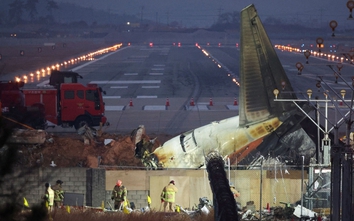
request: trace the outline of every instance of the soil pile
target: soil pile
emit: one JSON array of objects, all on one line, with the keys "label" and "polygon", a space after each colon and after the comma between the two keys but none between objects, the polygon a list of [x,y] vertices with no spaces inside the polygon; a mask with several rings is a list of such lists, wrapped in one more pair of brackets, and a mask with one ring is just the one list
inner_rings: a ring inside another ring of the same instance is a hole
[{"label": "soil pile", "polygon": [[[144,166],[139,158],[135,157],[135,136],[127,135],[120,135],[107,133],[103,133],[101,136],[92,138],[88,141],[82,136],[78,134],[48,134],[45,143],[40,145],[21,145],[19,149],[19,157],[18,166],[26,166],[30,167],[34,166],[53,167],[79,167],[96,168],[100,165],[110,168],[140,168]],[[153,149],[157,148],[162,143],[158,140],[154,138]],[[144,142],[149,142],[151,141],[150,137],[145,134],[141,136]],[[162,136],[163,138],[168,139],[168,136]]]}]

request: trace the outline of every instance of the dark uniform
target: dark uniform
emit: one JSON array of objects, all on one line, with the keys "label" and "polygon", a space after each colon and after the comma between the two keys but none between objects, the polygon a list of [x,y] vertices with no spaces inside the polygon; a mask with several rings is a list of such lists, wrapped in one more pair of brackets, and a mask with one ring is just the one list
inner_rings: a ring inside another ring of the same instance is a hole
[{"label": "dark uniform", "polygon": [[112,194],[112,195],[111,199],[114,200],[114,209],[117,210],[117,209],[122,210],[123,208],[124,202],[126,202],[127,198],[126,200],[127,195],[127,191],[126,187],[122,185],[122,181],[118,180],[116,184],[113,189]]},{"label": "dark uniform", "polygon": [[62,185],[63,181],[59,180],[57,180],[56,183],[57,184],[52,187],[52,188],[54,192],[54,205],[56,208],[60,208],[63,204],[64,196],[64,192],[62,188]]}]

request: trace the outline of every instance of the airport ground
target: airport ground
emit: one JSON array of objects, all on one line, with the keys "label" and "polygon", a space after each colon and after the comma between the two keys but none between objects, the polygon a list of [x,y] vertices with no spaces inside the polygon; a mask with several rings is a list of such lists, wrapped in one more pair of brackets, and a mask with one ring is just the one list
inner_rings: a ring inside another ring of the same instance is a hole
[{"label": "airport ground", "polygon": [[[239,40],[237,34],[211,33],[202,31],[192,34],[163,34],[158,39],[158,34],[154,33],[145,36],[147,40],[142,40],[141,33],[118,35],[114,33],[103,39],[5,39],[0,46],[2,57],[0,61],[1,73],[0,80],[14,79],[15,75],[22,77],[37,70],[81,56],[113,45],[113,39],[121,40],[125,42],[120,49],[97,57],[90,61],[76,62],[72,65],[64,66],[63,70],[74,70],[84,77],[81,82],[85,83],[96,82],[107,92],[104,98],[106,105],[106,115],[111,125],[103,130],[110,134],[128,135],[140,125],[145,125],[146,133],[152,138],[157,137],[161,143],[172,137],[181,133],[207,124],[213,121],[218,121],[238,114],[238,86],[232,79],[239,80],[239,55],[238,44]],[[338,60],[323,56],[310,56],[308,65],[303,53],[276,49],[280,59],[294,89],[298,94],[299,98],[306,98],[306,92],[310,87],[313,91],[312,97],[324,98],[323,91],[315,86],[320,75],[338,92],[343,89],[349,88],[341,79],[335,84],[333,70],[329,69],[329,64],[336,68]],[[328,129],[332,128],[335,122],[343,116],[348,109],[344,105],[340,107],[341,112],[333,112],[334,104],[329,104],[329,116],[331,120],[328,124]],[[62,128],[58,126],[54,128],[48,128],[48,132],[63,136],[67,134],[76,135],[76,131],[72,128]],[[348,62],[343,62],[342,75],[347,82],[351,82],[352,65]],[[299,41],[275,38],[275,42],[291,45],[300,46]],[[42,78],[32,80],[28,79],[27,86],[32,87],[49,77],[46,73]],[[295,64],[300,61],[304,66],[300,76]],[[321,124],[324,125],[325,110],[322,106]],[[345,135],[345,124],[340,127],[341,136]],[[195,40],[200,45],[200,49],[196,47]],[[25,52],[23,56],[19,53],[22,49]],[[43,48],[40,53],[37,48]],[[208,55],[203,53],[202,48]]]},{"label": "airport ground", "polygon": [[[216,120],[221,120],[235,115],[239,112],[236,104],[238,100],[238,86],[231,79],[239,80],[239,51],[237,46],[239,41],[237,33],[215,33],[204,31],[200,31],[190,34],[162,33],[127,33],[121,34],[113,33],[102,39],[5,39],[0,46],[0,53],[3,57],[0,61],[1,80],[10,80],[17,76],[24,76],[50,66],[124,41],[122,49],[104,59],[96,61],[87,61],[62,68],[68,70],[74,70],[84,76],[83,83],[95,81],[108,93],[104,98],[106,105],[106,114],[111,124],[105,131],[121,133],[128,133],[139,125],[145,125],[147,132],[158,134],[165,133],[173,135],[201,126]],[[299,98],[307,97],[306,92],[310,87],[313,91],[312,98],[316,96],[323,97],[323,92],[318,92],[316,85],[319,75],[328,80],[329,85],[338,90],[348,88],[341,79],[335,85],[333,71],[328,67],[330,63],[335,70],[338,60],[322,56],[315,57],[311,56],[307,65],[304,54],[278,50],[276,50],[294,89],[299,93]],[[292,45],[299,48],[304,44],[311,48],[311,40],[271,39],[274,44]],[[348,78],[351,74],[352,65],[346,62],[341,71],[342,76],[349,82]],[[197,50],[195,46],[196,42],[211,55],[210,59],[203,55],[202,50]],[[298,75],[298,71],[295,65],[298,61],[304,65],[302,75]],[[124,81],[131,80],[143,80],[138,84],[124,85]],[[57,128],[52,132],[75,132],[74,130]],[[189,106],[193,98],[194,106]],[[43,49],[38,53],[38,47]],[[20,51],[25,51],[22,57]],[[340,135],[345,135],[342,129]],[[55,43],[54,50],[51,46]]]},{"label": "airport ground", "polygon": [[[175,135],[181,132],[201,126],[215,120],[221,120],[237,114],[237,108],[234,101],[238,96],[238,87],[232,79],[234,77],[238,80],[238,66],[239,52],[236,45],[231,44],[227,47],[202,43],[203,47],[212,57],[207,57],[192,44],[178,46],[178,41],[174,41],[176,45],[164,43],[160,44],[154,42],[153,48],[149,44],[150,40],[140,44],[127,45],[104,59],[96,59],[96,61],[87,61],[68,68],[73,69],[84,76],[83,83],[98,82],[107,93],[104,98],[108,109],[106,114],[112,126],[106,128],[106,132],[114,134],[128,134],[139,125],[144,125],[148,134],[167,137]],[[299,96],[306,96],[306,90],[311,87],[316,95],[323,97],[323,91],[317,91],[316,83],[319,75],[325,77],[328,83],[338,91],[349,88],[342,80],[335,84],[333,72],[329,67],[329,62],[335,69],[338,61],[327,57],[310,57],[308,65],[303,53],[291,53],[285,50],[276,50],[295,90],[299,92]],[[61,56],[60,60],[66,60],[97,49],[102,46],[106,47],[112,45],[101,42],[97,45],[77,41],[77,50]],[[341,74],[347,81],[351,83],[352,66],[349,62],[344,64]],[[56,127],[48,130],[52,133],[75,133],[75,130]],[[295,66],[296,62],[302,62],[305,67],[300,76]],[[26,65],[20,64],[21,70],[16,71],[15,75],[21,75],[27,73]],[[141,81],[143,84],[133,85],[124,85],[120,82],[127,82],[128,80]],[[44,58],[38,58],[38,64],[44,67],[52,63],[48,61],[44,66]],[[332,114],[333,119],[341,117],[341,113]],[[6,62],[7,58],[4,53],[2,62]],[[35,64],[34,60],[29,59],[30,64]],[[150,80],[154,80],[154,84],[147,84]],[[193,97],[194,105],[190,105]],[[67,142],[67,146],[75,148]],[[34,45],[33,50],[39,48]],[[24,53],[28,55],[28,48]],[[60,149],[59,145],[54,149]],[[67,42],[66,48],[70,47]],[[107,79],[115,84],[109,83]],[[21,59],[26,57],[17,57]],[[48,49],[53,50],[50,46]]]}]

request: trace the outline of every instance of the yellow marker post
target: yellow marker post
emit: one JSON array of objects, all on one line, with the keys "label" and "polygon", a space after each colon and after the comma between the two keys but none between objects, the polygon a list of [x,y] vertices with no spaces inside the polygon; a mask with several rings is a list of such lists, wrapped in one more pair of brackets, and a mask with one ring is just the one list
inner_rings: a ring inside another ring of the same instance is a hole
[{"label": "yellow marker post", "polygon": [[25,197],[23,198],[24,200],[24,205],[25,207],[29,207],[28,201],[27,201]]}]

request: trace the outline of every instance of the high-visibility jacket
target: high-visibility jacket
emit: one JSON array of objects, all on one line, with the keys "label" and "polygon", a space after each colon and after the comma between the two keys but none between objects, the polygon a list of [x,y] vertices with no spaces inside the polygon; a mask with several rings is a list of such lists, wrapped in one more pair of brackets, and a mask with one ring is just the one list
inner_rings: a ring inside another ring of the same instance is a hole
[{"label": "high-visibility jacket", "polygon": [[61,186],[58,184],[54,185],[52,188],[54,191],[54,201],[63,201],[64,199],[64,191],[63,191]]},{"label": "high-visibility jacket", "polygon": [[112,192],[112,197],[113,197],[115,201],[126,201],[127,193],[127,189],[123,186],[118,187],[116,184]]},{"label": "high-visibility jacket", "polygon": [[45,195],[46,205],[51,206],[55,205],[54,204],[54,191],[50,188],[52,187],[48,187],[46,191],[45,190]]},{"label": "high-visibility jacket", "polygon": [[173,184],[171,183],[169,184],[163,188],[161,195],[161,199],[167,202],[175,202],[175,192],[176,194],[178,190],[177,187],[176,188],[174,184]]}]

